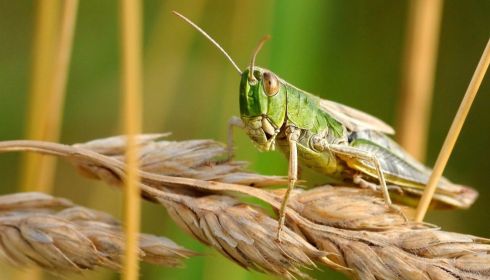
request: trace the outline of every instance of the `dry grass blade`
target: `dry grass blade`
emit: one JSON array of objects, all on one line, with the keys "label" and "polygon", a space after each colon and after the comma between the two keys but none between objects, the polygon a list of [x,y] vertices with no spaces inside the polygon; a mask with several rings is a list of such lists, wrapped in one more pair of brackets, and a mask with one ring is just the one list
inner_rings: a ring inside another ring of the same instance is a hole
[{"label": "dry grass blade", "polygon": [[[314,267],[314,262],[342,271],[354,279],[488,279],[490,275],[490,240],[469,235],[447,232],[426,224],[407,223],[399,213],[385,207],[381,196],[372,190],[343,187],[321,187],[306,191],[297,191],[292,194],[290,206],[286,211],[288,219],[284,240],[281,244],[274,239],[278,223],[262,209],[239,201],[240,196],[247,195],[265,201],[275,209],[279,207],[282,195],[280,191],[272,191],[248,186],[237,179],[234,183],[214,182],[198,179],[167,176],[161,168],[159,173],[139,172],[142,179],[140,186],[144,198],[166,207],[173,218],[181,227],[201,241],[213,247],[232,260],[247,268],[251,268],[288,278],[305,275],[301,267]],[[121,185],[125,175],[122,154],[116,152],[117,148],[110,145],[114,140],[100,140],[108,146],[95,148],[94,143],[80,144],[75,147],[43,142],[27,141],[0,142],[0,151],[31,150],[67,157],[91,177],[104,180],[112,184]],[[175,159],[181,169],[194,169],[196,178],[202,173],[194,164],[203,158],[216,159],[226,151],[209,149],[209,146],[187,146],[180,142],[168,142],[164,149],[176,149],[190,160],[180,161],[180,157],[164,159],[168,165]],[[230,165],[229,161],[211,160],[202,174]],[[139,137],[142,151],[158,143],[144,135]],[[94,152],[105,150],[107,155]],[[145,162],[144,152],[140,157]]]},{"label": "dry grass blade", "polygon": [[[23,268],[34,265],[48,270],[54,273],[77,272],[88,269],[94,269],[98,266],[119,270],[124,252],[124,237],[119,222],[109,215],[104,213],[75,205],[68,200],[56,198],[40,193],[19,193],[8,195],[0,196],[0,260]],[[195,254],[177,245],[173,242],[165,238],[146,234],[139,234],[139,256],[143,261],[164,266],[174,266],[181,265],[184,259]]]}]

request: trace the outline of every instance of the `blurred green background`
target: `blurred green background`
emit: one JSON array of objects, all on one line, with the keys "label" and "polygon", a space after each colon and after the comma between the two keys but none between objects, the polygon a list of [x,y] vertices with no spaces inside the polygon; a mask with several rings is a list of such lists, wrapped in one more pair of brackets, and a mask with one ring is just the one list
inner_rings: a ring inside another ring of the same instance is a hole
[{"label": "blurred green background", "polygon": [[[146,0],[144,4],[144,132],[173,132],[171,139],[211,138],[225,141],[227,119],[238,114],[238,75],[221,54],[199,34],[169,12],[176,10],[191,18],[223,45],[241,67],[245,67],[260,37],[267,33],[273,37],[258,57],[258,65],[265,66],[296,86],[320,96],[361,109],[394,125],[397,105],[401,90],[402,68],[409,1],[258,1],[168,1]],[[61,142],[74,143],[121,133],[119,71],[119,1],[82,0],[80,4],[68,84]],[[432,165],[490,34],[490,1],[453,1],[444,2],[427,159],[428,165]],[[469,211],[442,211],[429,213],[427,220],[449,230],[490,237],[490,190],[487,176],[490,169],[490,79],[487,74],[445,172],[451,180],[478,188],[481,197]],[[16,1],[0,0],[0,140],[20,139],[24,137],[31,64],[36,1]],[[189,248],[203,252],[206,256],[190,258],[184,269],[170,269],[143,265],[141,275],[143,279],[270,279],[259,273],[246,271],[179,231],[160,207],[143,202],[143,231],[164,235]],[[120,191],[80,177],[67,164],[60,162],[56,176],[55,195],[66,197],[80,204],[108,212],[120,218],[121,196]],[[269,174],[286,174],[287,162],[280,153],[258,153],[243,132],[236,136],[237,159],[252,161],[250,169]],[[15,192],[19,181],[20,154],[0,154],[0,194]],[[107,270],[87,274],[90,279],[117,279],[117,275]],[[312,273],[320,278],[345,279],[342,275],[328,271]],[[0,279],[9,279],[12,271],[2,265]],[[305,179],[321,181],[321,177],[305,171]]]}]

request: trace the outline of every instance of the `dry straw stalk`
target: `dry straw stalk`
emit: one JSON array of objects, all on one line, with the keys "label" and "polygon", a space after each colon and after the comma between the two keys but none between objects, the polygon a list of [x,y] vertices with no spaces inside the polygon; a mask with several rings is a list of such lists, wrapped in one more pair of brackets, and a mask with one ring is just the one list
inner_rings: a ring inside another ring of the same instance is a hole
[{"label": "dry straw stalk", "polygon": [[407,32],[406,32],[402,88],[398,108],[397,140],[409,153],[419,160],[423,162],[425,159],[428,129],[430,121],[430,113],[435,77],[440,28],[443,6],[443,0],[434,0],[430,1],[420,0],[414,0],[409,3],[410,7],[408,17]]},{"label": "dry straw stalk", "polygon": [[128,138],[126,150],[126,172],[124,194],[124,215],[126,239],[125,265],[123,271],[123,279],[128,280],[134,280],[138,279],[139,265],[137,251],[138,244],[137,237],[137,232],[139,231],[141,210],[138,185],[139,181],[138,172],[138,149],[136,141],[136,135],[140,133],[141,129],[142,116],[141,111],[142,88],[141,41],[141,9],[142,1],[134,0],[123,0],[120,7],[122,62],[122,70],[121,74],[122,86],[122,109],[124,124],[124,131]]},{"label": "dry straw stalk", "polygon": [[423,221],[423,219],[426,213],[439,181],[450,156],[469,111],[478,91],[480,85],[484,77],[490,63],[490,39],[489,39],[465,94],[456,114],[442,147],[437,159],[432,173],[417,208],[415,220],[419,222]]},{"label": "dry straw stalk", "polygon": [[[490,243],[488,239],[463,234],[447,232],[427,224],[406,222],[400,213],[387,209],[378,193],[366,189],[324,186],[305,191],[296,191],[287,212],[287,226],[281,243],[275,240],[277,221],[260,207],[239,200],[244,196],[251,196],[266,202],[275,209],[279,207],[283,192],[258,188],[283,182],[285,178],[264,176],[243,171],[245,163],[227,160],[225,148],[219,143],[209,140],[198,140],[175,142],[157,140],[160,135],[142,135],[137,139],[140,146],[141,178],[140,188],[145,199],[164,206],[179,226],[202,242],[217,249],[221,253],[242,266],[289,278],[307,276],[303,267],[325,266],[342,271],[352,279],[488,279],[490,275]],[[114,137],[71,146],[35,141],[14,141],[0,142],[0,151],[36,151],[63,157],[71,161],[85,175],[102,180],[112,185],[123,186],[125,137]]]}]

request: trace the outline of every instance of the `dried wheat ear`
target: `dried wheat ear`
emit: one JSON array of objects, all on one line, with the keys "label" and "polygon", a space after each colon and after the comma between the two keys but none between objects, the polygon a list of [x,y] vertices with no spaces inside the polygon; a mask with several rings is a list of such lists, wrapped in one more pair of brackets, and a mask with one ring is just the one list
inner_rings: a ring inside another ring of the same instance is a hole
[{"label": "dried wheat ear", "polygon": [[[94,269],[99,266],[115,270],[120,270],[124,249],[124,236],[119,222],[106,213],[78,206],[65,199],[56,198],[42,193],[28,192],[0,196],[0,260],[21,267],[36,265],[55,273],[72,272],[80,272],[85,269]],[[178,266],[182,264],[183,260],[195,254],[191,251],[183,248],[166,238],[142,233],[139,237],[139,255],[142,261],[154,264],[168,266]]]},{"label": "dried wheat ear", "polygon": [[[490,279],[490,240],[464,234],[446,232],[431,225],[407,222],[399,212],[386,208],[379,194],[370,190],[339,186],[323,186],[306,191],[296,190],[287,211],[287,225],[280,243],[276,239],[277,221],[261,208],[241,201],[244,196],[257,198],[277,209],[282,197],[282,191],[259,188],[272,185],[285,184],[285,177],[265,176],[244,171],[246,163],[228,160],[225,149],[221,144],[211,140],[196,140],[175,142],[159,140],[162,135],[140,135],[139,140],[141,147],[141,189],[143,198],[164,206],[178,225],[200,241],[215,248],[224,255],[247,269],[254,269],[286,278],[308,277],[305,268],[326,266],[343,272],[349,277],[355,279]],[[123,157],[125,146],[125,137],[113,137],[70,146],[36,141],[10,141],[0,142],[0,151],[33,151],[60,156],[70,160],[84,175],[121,187],[124,175]]]}]

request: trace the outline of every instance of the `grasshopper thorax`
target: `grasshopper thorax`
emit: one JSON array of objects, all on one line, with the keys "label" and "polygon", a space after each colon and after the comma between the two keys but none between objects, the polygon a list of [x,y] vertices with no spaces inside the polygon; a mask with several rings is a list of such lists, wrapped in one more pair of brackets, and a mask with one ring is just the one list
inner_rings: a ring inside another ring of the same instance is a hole
[{"label": "grasshopper thorax", "polygon": [[240,110],[241,118],[245,124],[247,134],[260,150],[269,150],[274,149],[275,139],[281,128],[286,118],[286,89],[283,83],[275,74],[268,70],[258,67],[254,67],[253,79],[249,74],[249,69],[244,70],[241,75],[240,92]]}]

